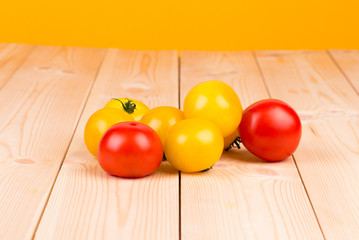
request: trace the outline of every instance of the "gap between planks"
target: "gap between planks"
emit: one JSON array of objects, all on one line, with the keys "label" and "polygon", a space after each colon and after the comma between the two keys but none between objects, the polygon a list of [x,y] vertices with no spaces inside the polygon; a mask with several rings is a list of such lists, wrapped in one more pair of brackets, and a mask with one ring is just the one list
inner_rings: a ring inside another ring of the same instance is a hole
[{"label": "gap between planks", "polygon": [[[124,236],[139,236],[145,234],[150,234],[165,238],[171,235],[170,239],[178,238],[178,176],[178,172],[169,167],[167,163],[160,167],[160,171],[144,179],[130,180],[117,178],[104,173],[97,163],[94,157],[89,154],[83,143],[82,130],[90,114],[115,95],[127,93],[153,107],[159,105],[169,105],[178,106],[178,90],[171,87],[178,82],[177,65],[177,58],[172,51],[155,52],[151,51],[131,51],[111,49],[108,53],[92,92],[86,105],[62,168],[58,177],[36,234],[35,238],[54,236],[87,236],[95,237],[114,236],[120,234]],[[75,192],[70,198],[66,192],[72,192],[79,187],[84,189],[80,192]],[[149,190],[152,195],[148,195],[148,191],[142,191],[148,184],[152,185]],[[70,214],[74,214],[70,224],[66,217]],[[154,214],[160,203],[160,213]],[[74,206],[72,211],[66,207],[70,204]],[[88,216],[93,214],[97,215],[97,220]],[[121,195],[112,193],[114,191],[121,191]],[[156,201],[150,201],[149,196],[153,196]],[[54,215],[59,216],[57,221],[53,220]],[[107,89],[108,84],[116,87]],[[157,181],[163,176],[165,181]],[[89,185],[79,183],[86,181]],[[156,92],[158,96],[150,94]],[[91,182],[97,183],[94,187]],[[151,231],[158,228],[160,231]],[[101,190],[100,194],[94,193]],[[146,224],[142,221],[149,220]],[[81,205],[77,202],[81,199]],[[111,221],[110,225],[105,223]]]},{"label": "gap between planks", "polygon": [[337,67],[348,82],[357,94],[359,95],[359,90],[355,87],[354,83],[353,83],[345,72],[340,65],[337,60],[336,60],[331,52],[332,51],[327,50],[327,54],[329,55],[331,59]]},{"label": "gap between planks", "polygon": [[[322,71],[322,73],[327,71],[333,74],[333,77],[329,75],[320,76],[318,81],[328,80],[329,84],[336,85],[336,87],[340,89],[342,83],[342,88],[345,89],[348,94],[344,94],[339,97],[334,95],[342,93],[339,91],[333,91],[329,88],[329,96],[336,100],[333,105],[343,106],[346,110],[344,116],[340,114],[330,114],[324,117],[318,117],[310,119],[306,124],[324,120],[357,119],[358,111],[355,105],[348,105],[352,102],[357,102],[358,92],[350,78],[340,66],[333,56],[327,52],[313,51],[287,51],[279,52],[274,51],[264,56],[266,56],[270,58],[279,56],[279,60],[282,62],[290,61],[281,59],[282,54],[285,58],[286,53],[299,53],[303,52],[307,57],[306,62],[312,64],[312,67],[303,68],[301,72]],[[310,183],[311,179],[306,172],[304,172],[306,181],[304,179],[300,169],[304,171],[308,169],[307,164],[301,162],[299,168],[296,156],[298,155],[303,159],[305,151],[306,150],[298,149],[294,154],[293,158],[295,162],[297,170],[299,174],[307,195],[324,238],[326,237],[338,237],[340,233],[336,230],[331,230],[330,224],[342,220],[341,214],[336,209],[332,213],[335,219],[331,222],[326,221],[325,214],[318,204],[319,199],[317,194],[314,193],[313,187],[309,184],[309,191],[305,183],[306,182]],[[332,198],[328,198],[324,205],[327,207],[335,207]],[[325,176],[325,172],[319,170],[319,177]],[[351,197],[354,193],[347,192]],[[345,234],[351,234],[349,229]],[[345,207],[344,209],[350,210],[350,207]],[[347,156],[347,160],[350,161],[350,156]],[[306,98],[304,103],[309,101]],[[262,74],[266,81],[267,81],[264,75],[266,74]],[[349,179],[354,179],[352,175]],[[298,83],[305,80],[301,79]],[[355,70],[354,75],[358,73]],[[323,188],[327,190],[328,186]],[[317,58],[313,57],[318,54]],[[268,65],[267,67],[267,75],[268,73]],[[333,187],[337,187],[334,183]],[[354,65],[352,63],[352,70]],[[314,198],[315,203],[312,202]],[[318,57],[320,53],[321,57]],[[324,62],[327,65],[323,65]]]},{"label": "gap between planks", "polygon": [[[7,196],[1,202],[0,206],[6,219],[10,221],[3,221],[0,225],[1,236],[13,239],[31,238],[55,177],[62,158],[72,134],[72,130],[76,125],[76,117],[80,114],[81,106],[92,82],[104,50],[99,49],[86,50],[83,48],[36,46],[36,52],[32,52],[16,73],[11,78],[0,92],[2,100],[8,103],[0,106],[3,112],[1,138],[5,140],[1,143],[6,147],[1,149],[1,154],[5,157],[1,163],[2,171],[1,175],[6,181],[2,181],[1,194]],[[77,92],[76,97],[68,98],[70,92]],[[68,86],[72,86],[71,91],[67,90]],[[63,116],[62,123],[58,120]],[[60,115],[61,111],[68,113]],[[59,100],[66,97],[65,101]],[[11,141],[6,140],[11,136]],[[53,132],[54,128],[59,132]],[[30,162],[30,165],[22,165]],[[66,73],[69,69],[71,74]],[[74,109],[69,109],[70,105]],[[51,139],[55,139],[52,144]]]},{"label": "gap between planks", "polygon": [[[180,219],[179,226],[179,237],[181,240],[181,194],[180,190],[181,184],[181,176],[179,172],[179,212],[180,210],[179,219]],[[297,170],[301,179],[303,185],[305,189],[310,202],[314,212],[315,213],[311,200],[306,188],[296,162],[295,158],[293,157]],[[267,89],[267,91],[270,97],[270,93],[264,76],[262,70],[259,65],[257,57],[255,57],[257,65]],[[329,53],[329,55],[341,72],[344,76],[349,82],[357,93],[358,93],[356,89],[353,86],[351,82],[348,78],[343,71],[333,59],[331,55]],[[95,80],[92,84],[91,89],[88,93],[86,101],[84,105],[83,106],[82,111],[78,120],[77,123],[74,134],[76,130],[80,119],[82,115],[84,108],[87,102],[88,98],[89,95],[92,90]],[[178,68],[179,70],[178,82],[179,84],[179,99],[181,98],[180,83],[180,71],[180,58],[179,60]],[[63,162],[61,163],[61,167],[59,170],[57,174],[58,175],[59,172],[62,167]],[[48,200],[52,192],[53,185],[51,191],[48,197]],[[73,136],[72,137],[69,146],[71,144]],[[319,221],[318,220],[319,226],[321,228]],[[180,104],[180,100],[179,103],[179,107],[181,107]],[[66,153],[69,150],[67,149]],[[56,175],[56,180],[57,178],[58,177]],[[44,210],[46,206],[47,205],[45,205]],[[56,181],[55,179],[54,184]]]},{"label": "gap between planks", "polygon": [[[291,156],[295,165],[297,172],[300,178],[301,182],[303,186],[309,202],[315,217],[322,235],[324,239],[326,239],[320,223],[316,212],[309,194],[307,190],[306,186],[303,179],[297,164],[296,157],[295,159],[294,154],[291,155]],[[253,52],[252,52],[258,69],[260,73],[260,75],[263,81],[266,88],[266,90],[270,98],[272,98],[271,94],[269,90],[268,85],[262,70],[258,61],[258,59],[255,53]]]},{"label": "gap between planks", "polygon": [[316,212],[312,201],[310,197],[309,193],[305,184],[301,173],[300,173],[296,158],[295,158],[294,154],[290,155],[292,156],[294,163],[297,169],[297,171],[302,182],[302,183],[310,204],[313,210],[313,212],[318,223],[318,225],[324,239],[326,239],[325,235],[319,220],[318,216]]},{"label": "gap between planks", "polygon": [[[178,198],[179,216],[179,240],[183,239],[182,238],[182,227],[181,208],[181,173],[182,172],[178,171],[178,194],[179,200]],[[178,56],[178,94],[178,108],[181,109],[181,58],[182,57]]]},{"label": "gap between planks", "polygon": [[[182,212],[189,222],[194,222],[196,227],[200,229],[196,231],[187,223],[181,228],[185,228],[183,238],[189,238],[192,231],[198,233],[200,237],[214,237],[218,234],[214,228],[220,228],[222,237],[229,236],[239,236],[236,234],[241,234],[250,238],[259,233],[255,231],[251,232],[248,227],[252,225],[253,231],[256,227],[254,222],[246,222],[246,218],[257,218],[256,209],[253,209],[253,205],[248,205],[249,208],[240,214],[242,220],[238,220],[239,216],[224,209],[220,212],[209,209],[215,198],[218,204],[233,201],[240,203],[246,206],[245,200],[252,198],[250,193],[242,200],[242,194],[221,192],[226,195],[225,199],[221,196],[216,197],[213,192],[223,191],[220,189],[230,183],[228,180],[234,184],[230,190],[237,192],[242,189],[245,195],[246,191],[254,192],[260,194],[260,187],[256,190],[249,190],[244,186],[238,185],[241,182],[249,181],[255,172],[254,166],[263,166],[252,158],[250,162],[255,162],[250,164],[234,161],[233,156],[234,152],[226,153],[212,173],[200,175],[196,174],[190,175],[186,174],[181,178],[181,182],[185,180],[185,185],[182,184],[185,192],[186,202],[182,202]],[[181,55],[183,59],[185,56],[187,61],[185,69],[181,70],[187,78],[186,92],[188,90],[199,81],[208,80],[215,78],[222,80],[232,85],[244,102],[244,106],[262,98],[268,98],[268,89],[263,85],[266,83],[263,78],[258,75],[259,68],[257,63],[255,63],[253,52],[221,52],[217,53],[188,51]],[[307,194],[304,190],[303,183],[298,174],[298,169],[289,160],[278,165],[279,176],[283,176],[280,182],[295,189],[296,196],[305,200]],[[315,226],[318,222],[315,217],[311,217],[313,210],[308,202],[308,206],[300,209],[305,210],[307,222],[312,226],[305,230],[306,233],[300,233],[301,226],[297,226],[289,223],[286,230],[281,228],[276,225],[273,231],[268,229],[268,233],[273,234],[278,237],[293,236],[292,234],[307,234],[319,238],[323,236],[319,228],[317,232]],[[267,196],[265,192],[265,198],[271,199],[274,197],[278,203],[284,203],[284,208],[277,206],[265,207],[266,205],[259,201],[261,206],[267,214],[267,221],[272,215],[276,220],[277,224],[290,219],[280,214],[289,212],[297,214],[303,218],[302,211],[298,212],[289,206],[283,201],[286,197],[277,199],[272,193]],[[207,210],[215,214],[215,218],[234,217],[232,220],[238,224],[231,222],[224,223],[205,217]],[[191,191],[197,192],[196,194],[202,203],[194,209],[193,206],[196,202]],[[247,230],[233,229],[231,225],[243,224],[246,225]],[[274,191],[278,190],[273,177],[273,181],[269,182]],[[203,226],[202,221],[206,221],[205,225],[209,225],[217,223],[216,227]],[[278,209],[280,213],[272,214],[272,208]],[[209,188],[210,182],[212,178],[214,186]],[[201,184],[202,180],[200,178],[209,179]],[[247,223],[241,224],[237,221],[243,221]],[[291,185],[292,181],[296,182],[294,186]],[[233,169],[231,165],[239,167]],[[185,96],[181,96],[182,102]],[[183,82],[183,77],[181,77],[181,83]],[[241,154],[248,154],[242,151]],[[294,170],[290,170],[292,165]],[[193,199],[189,202],[189,197]],[[257,90],[252,92],[253,88]],[[228,232],[222,230],[224,229],[228,230]],[[236,174],[232,176],[230,173]],[[199,58],[201,62],[198,63]],[[249,155],[242,158],[249,157]]]},{"label": "gap between planks", "polygon": [[[6,85],[8,81],[17,71],[31,54],[31,53],[35,47],[34,45],[20,44],[6,44],[0,43],[0,66],[2,71],[4,67],[4,65],[11,63],[17,66],[13,67],[15,68],[8,67],[11,69],[8,69],[9,73],[4,73],[0,71],[1,75],[0,76],[0,90]],[[15,52],[9,56],[2,56],[3,52],[5,48],[19,48],[21,49],[16,49],[12,52]],[[1,57],[5,57],[2,60]]]},{"label": "gap between planks", "polygon": [[34,239],[41,220],[46,208],[56,182],[63,165],[65,159],[72,142],[76,131],[78,127],[81,117],[83,113],[88,100],[96,81],[100,70],[104,60],[107,54],[108,50],[106,49],[101,60],[94,78],[88,92],[80,113],[77,120],[76,125],[73,132],[70,140],[67,147],[64,155],[61,162],[60,167],[59,167],[54,180],[51,187],[45,203],[40,216],[37,223],[32,236],[32,239]]}]

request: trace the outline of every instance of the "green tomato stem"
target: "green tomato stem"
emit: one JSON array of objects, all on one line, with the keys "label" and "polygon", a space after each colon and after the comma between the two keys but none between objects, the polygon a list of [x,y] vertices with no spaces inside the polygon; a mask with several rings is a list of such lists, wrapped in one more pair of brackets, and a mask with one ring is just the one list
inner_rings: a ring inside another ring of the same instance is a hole
[{"label": "green tomato stem", "polygon": [[229,151],[231,148],[235,148],[240,149],[240,145],[241,141],[240,137],[236,137],[236,138],[225,150],[225,151]]},{"label": "green tomato stem", "polygon": [[127,101],[124,102],[124,103],[120,100],[116,98],[113,98],[113,99],[118,101],[121,102],[122,105],[124,110],[125,111],[130,114],[132,114],[136,108],[136,105],[134,101],[127,98],[126,97]]}]

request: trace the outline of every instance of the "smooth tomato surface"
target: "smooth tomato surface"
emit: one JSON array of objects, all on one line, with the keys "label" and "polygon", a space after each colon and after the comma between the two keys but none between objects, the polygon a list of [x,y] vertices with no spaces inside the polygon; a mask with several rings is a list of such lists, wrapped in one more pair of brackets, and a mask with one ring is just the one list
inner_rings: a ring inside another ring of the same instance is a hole
[{"label": "smooth tomato surface", "polygon": [[223,136],[226,137],[233,133],[240,123],[242,115],[242,107],[239,98],[234,90],[228,85],[219,81],[214,80],[201,83],[192,88],[185,97],[183,109],[184,109],[184,114],[186,119],[191,118],[199,118],[208,120],[215,124],[220,130]]},{"label": "smooth tomato surface", "polygon": [[280,161],[292,155],[300,142],[302,130],[301,126],[301,122],[295,110],[283,101],[272,99],[268,99],[259,101],[251,105],[243,112],[243,116],[239,128],[239,134],[242,142],[249,151],[261,159],[268,161]]},{"label": "smooth tomato surface", "polygon": [[186,119],[175,124],[170,130],[165,142],[165,154],[168,161],[178,170],[185,172],[198,172],[209,168],[217,162],[222,153],[224,144],[222,135],[219,129],[212,123],[206,120],[200,119]]},{"label": "smooth tomato surface", "polygon": [[129,115],[125,114],[121,110],[113,108],[104,108],[97,111],[91,115],[86,124],[84,132],[84,137],[85,143],[90,153],[97,157],[97,152],[100,141],[105,132],[113,125],[119,122],[127,121],[131,121],[135,120]]},{"label": "smooth tomato surface", "polygon": [[224,149],[228,149],[227,150],[231,148],[231,146],[233,143],[237,138],[238,136],[239,138],[238,128],[236,128],[236,129],[233,133],[228,136],[224,138]]},{"label": "smooth tomato surface", "polygon": [[163,147],[160,138],[153,129],[139,122],[124,122],[113,125],[104,135],[100,143],[98,151],[98,160],[101,167],[109,174],[126,178],[134,178],[143,177],[152,173],[159,167],[163,156]]},{"label": "smooth tomato surface", "polygon": [[120,109],[126,113],[127,114],[131,115],[135,120],[135,121],[139,121],[145,113],[149,111],[150,109],[143,103],[139,101],[134,99],[124,98],[113,98],[103,107],[106,108],[116,108]]},{"label": "smooth tomato surface", "polygon": [[141,122],[149,126],[153,129],[154,129],[161,139],[162,143],[164,144],[166,138],[169,130],[174,124],[184,119],[184,115],[182,111],[174,107],[166,106],[161,106],[152,109],[144,115],[140,121]]}]

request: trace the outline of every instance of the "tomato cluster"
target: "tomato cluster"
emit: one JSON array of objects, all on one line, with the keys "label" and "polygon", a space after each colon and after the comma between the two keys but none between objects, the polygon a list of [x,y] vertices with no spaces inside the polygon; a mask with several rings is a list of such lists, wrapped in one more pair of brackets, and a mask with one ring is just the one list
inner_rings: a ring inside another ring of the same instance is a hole
[{"label": "tomato cluster", "polygon": [[224,149],[228,150],[233,146],[239,147],[240,142],[253,154],[266,161],[280,161],[290,156],[297,149],[301,136],[301,122],[296,112],[287,104],[279,100],[271,99],[262,100],[251,105],[243,111],[239,97],[230,86],[222,82],[213,80],[201,83],[192,88],[185,97],[183,111],[174,107],[162,106],[150,109],[140,101],[124,98],[110,100],[104,107],[93,114],[89,119],[86,125],[84,134],[86,147],[93,155],[98,157],[99,164],[108,174],[124,177],[134,178],[141,177],[151,174],[160,166],[162,158],[166,158],[171,165],[180,171],[187,172],[196,172],[209,170],[218,160]]}]

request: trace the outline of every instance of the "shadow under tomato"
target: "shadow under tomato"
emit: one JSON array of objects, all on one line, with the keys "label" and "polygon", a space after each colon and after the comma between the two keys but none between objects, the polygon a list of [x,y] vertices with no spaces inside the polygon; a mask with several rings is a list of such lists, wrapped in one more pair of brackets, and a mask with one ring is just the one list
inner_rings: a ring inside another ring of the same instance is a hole
[{"label": "shadow under tomato", "polygon": [[122,177],[113,175],[109,175],[111,176],[119,178],[119,179],[128,180],[144,179],[150,177],[160,174],[161,176],[162,174],[169,175],[178,176],[178,170],[177,170],[173,167],[167,162],[162,162],[159,168],[154,172],[148,175],[141,177]]},{"label": "shadow under tomato", "polygon": [[246,149],[242,147],[241,149],[231,149],[228,151],[224,151],[222,157],[223,158],[230,162],[234,161],[238,162],[238,161],[250,163],[264,163],[265,161],[255,156]]},{"label": "shadow under tomato", "polygon": [[173,167],[168,161],[162,161],[161,165],[160,166],[153,174],[159,173],[163,174],[172,175],[178,175],[178,170]]}]

